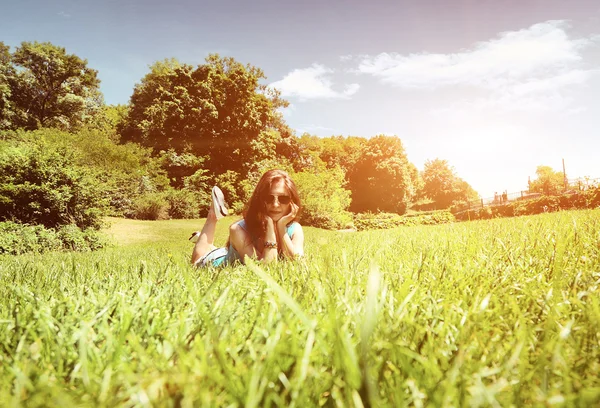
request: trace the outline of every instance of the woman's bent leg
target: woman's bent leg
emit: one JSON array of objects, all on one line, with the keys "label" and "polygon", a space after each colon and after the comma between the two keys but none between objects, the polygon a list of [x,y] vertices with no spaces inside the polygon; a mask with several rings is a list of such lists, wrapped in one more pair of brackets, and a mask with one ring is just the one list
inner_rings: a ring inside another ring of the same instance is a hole
[{"label": "woman's bent leg", "polygon": [[193,249],[191,261],[193,265],[198,260],[216,247],[213,245],[217,221],[217,219],[213,209],[212,204],[206,220],[199,237]]}]

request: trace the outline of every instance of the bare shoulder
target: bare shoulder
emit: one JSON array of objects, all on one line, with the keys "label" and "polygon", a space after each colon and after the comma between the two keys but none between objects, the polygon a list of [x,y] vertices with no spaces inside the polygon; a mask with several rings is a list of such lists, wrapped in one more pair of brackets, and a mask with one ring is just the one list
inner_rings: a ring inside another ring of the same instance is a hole
[{"label": "bare shoulder", "polygon": [[236,221],[236,223],[231,224],[229,228],[229,232],[230,240],[237,243],[241,243],[245,241],[248,235],[247,231],[240,225]]},{"label": "bare shoulder", "polygon": [[240,226],[238,222],[234,222],[236,223],[231,224],[229,228],[230,233],[238,232],[240,231],[244,231],[244,229]]},{"label": "bare shoulder", "polygon": [[304,236],[303,229],[301,224],[297,222],[294,222],[293,229],[291,236],[292,239],[297,236],[302,237]]}]

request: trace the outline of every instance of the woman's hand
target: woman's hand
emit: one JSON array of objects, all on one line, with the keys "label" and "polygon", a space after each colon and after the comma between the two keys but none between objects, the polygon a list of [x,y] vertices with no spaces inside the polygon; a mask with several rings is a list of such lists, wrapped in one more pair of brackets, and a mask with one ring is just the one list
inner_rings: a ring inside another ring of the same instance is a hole
[{"label": "woman's hand", "polygon": [[290,212],[286,215],[280,218],[277,222],[277,224],[278,230],[285,229],[289,223],[290,224],[293,221],[298,213],[299,207],[299,206],[292,202],[290,204]]},{"label": "woman's hand", "polygon": [[281,218],[277,223],[277,232],[279,244],[282,246],[282,252],[284,256],[292,259],[303,255],[303,246],[304,238],[302,229],[300,225],[297,225],[291,238],[287,233],[287,225],[293,222],[299,211],[299,206],[292,202],[289,213]]},{"label": "woman's hand", "polygon": [[266,222],[266,232],[268,236],[270,232],[275,232],[275,223],[271,217],[267,216],[265,216]]},{"label": "woman's hand", "polygon": [[[271,217],[266,216],[266,229],[265,233],[264,242],[270,242],[277,243],[277,235],[275,223]],[[262,262],[267,263],[277,259],[277,247],[270,247],[264,246],[262,254]]]}]

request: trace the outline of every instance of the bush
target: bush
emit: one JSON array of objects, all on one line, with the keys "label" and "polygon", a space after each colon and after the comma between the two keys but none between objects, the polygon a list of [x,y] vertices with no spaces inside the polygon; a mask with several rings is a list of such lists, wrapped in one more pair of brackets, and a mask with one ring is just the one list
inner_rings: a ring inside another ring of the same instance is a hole
[{"label": "bush", "polygon": [[308,171],[296,173],[291,175],[298,189],[303,205],[303,211],[300,216],[300,221],[305,225],[329,229],[335,229],[344,228],[352,224],[352,216],[347,210],[350,204],[350,192],[344,188],[345,183],[343,170],[339,168],[327,169],[321,168],[314,171]]},{"label": "bush", "polygon": [[185,219],[198,218],[199,216],[198,195],[186,190],[177,190],[173,189],[166,192],[166,199],[169,205],[168,212],[169,217],[175,219]]},{"label": "bush", "polygon": [[62,226],[58,230],[46,228],[40,225],[26,225],[13,222],[0,222],[0,254],[17,255],[31,252],[38,253],[59,250],[66,250],[83,251],[96,250],[107,246],[108,242],[105,237],[95,230],[90,228],[82,230],[73,224]]},{"label": "bush", "polygon": [[595,189],[588,191],[586,195],[588,208],[595,208],[600,207],[600,187],[596,187]]},{"label": "bush", "polygon": [[110,245],[110,243],[106,236],[97,231],[93,229],[87,228],[89,229],[82,230],[83,238],[87,244],[87,248],[91,251],[93,251],[104,248]]},{"label": "bush", "polygon": [[600,189],[596,188],[582,192],[578,192],[566,194],[559,196],[541,196],[527,200],[519,200],[502,205],[492,206],[460,212],[455,214],[457,220],[463,221],[470,220],[486,219],[498,217],[505,217],[537,214],[549,211],[567,210],[576,209],[595,208],[600,205]]},{"label": "bush", "polygon": [[350,218],[339,218],[332,215],[323,213],[303,212],[301,215],[301,222],[303,225],[312,226],[318,228],[333,230],[338,229],[355,227]]},{"label": "bush", "polygon": [[183,182],[184,184],[184,190],[194,195],[195,199],[195,205],[198,210],[199,217],[205,217],[208,213],[211,202],[211,187],[207,169],[199,169],[192,175],[184,178]]},{"label": "bush", "polygon": [[410,209],[416,211],[428,211],[435,210],[437,207],[437,203],[430,199],[423,199],[419,201],[410,205]]},{"label": "bush", "polygon": [[[169,181],[164,170],[160,168],[160,160],[151,157],[151,149],[143,148],[135,143],[119,144],[105,134],[91,130],[83,130],[75,134],[64,132],[54,129],[40,129],[32,132],[20,131],[0,133],[0,139],[4,140],[7,148],[23,148],[23,146],[37,146],[45,152],[59,152],[59,156],[68,151],[68,163],[64,163],[67,169],[75,168],[82,169],[86,172],[96,188],[101,190],[100,198],[94,202],[103,205],[106,214],[121,216],[132,212],[132,207],[135,197],[148,192],[164,191],[169,188]],[[27,221],[14,218],[23,222]]]},{"label": "bush", "polygon": [[439,211],[434,211],[428,214],[424,214],[416,216],[418,224],[429,225],[434,225],[448,223],[456,221],[456,219],[450,211],[446,210],[441,210]]},{"label": "bush", "polygon": [[71,224],[62,226],[58,231],[58,235],[63,244],[63,247],[66,249],[76,251],[84,251],[89,248],[82,232],[77,226]]},{"label": "bush", "polygon": [[145,193],[134,199],[130,212],[126,214],[126,217],[143,220],[162,220],[169,219],[169,204],[163,193]]},{"label": "bush", "polygon": [[247,195],[244,189],[248,183],[244,183],[241,176],[236,172],[230,170],[214,178],[214,184],[218,186],[224,193],[228,206],[232,213],[241,214],[245,207],[246,202],[250,200],[251,192]]},{"label": "bush", "polygon": [[403,226],[426,225],[434,225],[447,223],[455,221],[454,215],[446,210],[440,210],[436,211],[431,211],[424,213],[417,213],[409,215],[401,215],[394,213],[364,213],[356,214],[354,218],[354,224],[357,230],[388,229]]},{"label": "bush", "polygon": [[[56,231],[52,229],[48,229],[41,226],[34,226],[35,232],[37,236],[37,252],[54,251],[63,249],[64,245]],[[88,229],[89,231],[93,231],[92,229]]]},{"label": "bush", "polygon": [[365,213],[354,214],[354,224],[357,230],[389,229],[402,225],[406,225],[408,218],[400,216],[399,214],[382,212],[378,213],[372,213],[369,212]]},{"label": "bush", "polygon": [[107,213],[108,204],[103,183],[97,183],[98,174],[92,170],[78,165],[73,152],[66,148],[53,146],[42,140],[12,141],[0,152],[0,221],[16,221],[26,224],[40,224],[52,229],[72,222],[81,228],[100,228],[103,216]]}]

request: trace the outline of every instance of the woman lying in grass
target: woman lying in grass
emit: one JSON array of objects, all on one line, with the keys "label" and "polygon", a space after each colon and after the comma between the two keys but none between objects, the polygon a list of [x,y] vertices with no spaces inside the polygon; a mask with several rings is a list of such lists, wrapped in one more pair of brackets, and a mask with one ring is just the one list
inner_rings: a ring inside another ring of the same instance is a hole
[{"label": "woman lying in grass", "polygon": [[244,213],[244,218],[230,226],[229,238],[225,247],[217,248],[213,245],[217,220],[228,214],[223,195],[219,187],[214,187],[212,193],[212,203],[202,231],[194,233],[190,239],[195,243],[191,261],[194,266],[222,266],[239,261],[243,263],[246,257],[258,259],[265,263],[273,261],[280,257],[295,258],[303,255],[304,237],[302,227],[296,220],[302,207],[295,184],[286,172],[279,170],[271,170],[264,173],[255,189]]}]

